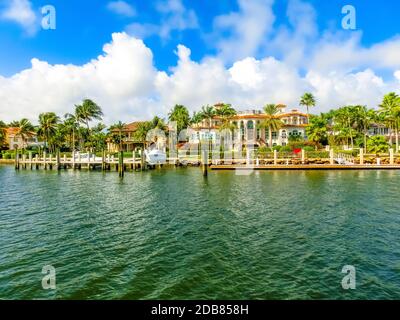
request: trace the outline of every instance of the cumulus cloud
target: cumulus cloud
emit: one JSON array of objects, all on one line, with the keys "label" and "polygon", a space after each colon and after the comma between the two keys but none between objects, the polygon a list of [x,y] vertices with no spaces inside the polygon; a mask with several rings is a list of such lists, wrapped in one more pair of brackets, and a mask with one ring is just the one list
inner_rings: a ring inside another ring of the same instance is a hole
[{"label": "cumulus cloud", "polygon": [[32,8],[32,3],[28,0],[10,0],[8,4],[0,14],[0,18],[3,20],[11,21],[18,24],[23,28],[27,35],[31,36],[35,34],[39,29],[39,19],[37,14]]},{"label": "cumulus cloud", "polygon": [[130,4],[124,1],[120,0],[116,1],[112,1],[107,4],[107,9],[119,15],[127,17],[132,17],[136,15],[136,11],[134,7]]},{"label": "cumulus cloud", "polygon": [[128,121],[133,118],[144,118],[149,117],[153,114],[164,112],[157,103],[153,103],[153,81],[157,72],[153,66],[153,56],[151,50],[146,47],[141,40],[130,37],[123,33],[116,33],[112,35],[112,42],[103,47],[104,54],[82,66],[70,65],[51,65],[44,61],[33,59],[31,68],[23,71],[9,78],[0,77],[0,99],[2,103],[0,110],[0,118],[7,120],[27,117],[35,121],[39,112],[53,111],[61,115],[72,111],[74,104],[78,103],[84,98],[92,98],[102,106],[106,114],[106,121],[110,122],[120,119]]},{"label": "cumulus cloud", "polygon": [[129,34],[137,37],[144,38],[155,35],[159,36],[164,41],[169,39],[174,31],[180,32],[185,30],[198,28],[198,21],[196,13],[192,10],[186,8],[181,0],[168,0],[164,2],[156,2],[156,10],[160,15],[160,24],[134,22],[125,27],[125,31]]},{"label": "cumulus cloud", "polygon": [[210,39],[217,44],[218,55],[228,63],[257,54],[259,50],[265,42],[272,29],[275,18],[272,10],[273,0],[256,0],[252,1],[242,0],[238,0],[239,10],[228,14],[217,16],[214,20],[214,34]]},{"label": "cumulus cloud", "polygon": [[310,70],[302,77],[297,68],[273,57],[258,59],[249,57],[237,61],[228,69],[221,58],[208,57],[199,62],[191,60],[191,50],[183,45],[177,47],[177,64],[170,69],[170,73],[158,70],[154,66],[152,51],[139,39],[130,36],[125,33],[113,33],[111,42],[103,46],[103,54],[83,65],[52,65],[44,61],[34,58],[31,67],[11,77],[0,77],[0,119],[7,121],[27,117],[34,121],[40,112],[53,111],[61,115],[73,111],[73,106],[85,98],[94,99],[104,110],[107,124],[121,119],[126,122],[143,119],[149,119],[155,115],[166,116],[168,110],[175,104],[186,104],[192,111],[199,110],[202,105],[224,101],[232,103],[237,109],[260,108],[267,103],[284,103],[291,107],[298,107],[299,97],[306,91],[312,91],[317,99],[319,112],[347,104],[365,104],[373,107],[378,104],[383,94],[396,89],[400,77],[398,71],[394,73],[393,78],[386,81],[371,69],[366,69],[355,73],[342,71],[327,73],[316,70]]}]

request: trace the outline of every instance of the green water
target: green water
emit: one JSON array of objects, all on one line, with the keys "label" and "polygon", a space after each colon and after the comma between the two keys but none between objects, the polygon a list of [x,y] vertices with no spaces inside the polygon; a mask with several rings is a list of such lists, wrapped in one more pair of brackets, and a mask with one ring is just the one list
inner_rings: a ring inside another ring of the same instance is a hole
[{"label": "green water", "polygon": [[[207,180],[202,177],[199,169],[173,169],[140,173],[128,173],[122,182],[115,173],[67,171],[15,171],[12,166],[0,166],[0,298],[23,299],[341,299],[400,299],[400,216],[399,191],[400,171],[336,171],[260,172],[240,177],[233,172],[211,172]],[[343,265],[355,265],[357,289],[345,291],[341,285]],[[45,264],[56,267],[56,290],[42,290],[42,268]]]}]

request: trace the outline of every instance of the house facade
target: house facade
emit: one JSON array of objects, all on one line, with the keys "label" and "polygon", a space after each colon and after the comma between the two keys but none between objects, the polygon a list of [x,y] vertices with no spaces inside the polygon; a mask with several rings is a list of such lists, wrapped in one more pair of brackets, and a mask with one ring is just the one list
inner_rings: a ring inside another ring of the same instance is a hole
[{"label": "house facade", "polygon": [[[275,116],[282,121],[283,125],[279,130],[272,132],[272,145],[270,146],[269,135],[268,129],[260,128],[260,124],[269,117],[260,110],[253,110],[241,111],[236,115],[230,119],[230,124],[234,129],[235,141],[239,141],[243,145],[251,144],[257,146],[265,146],[269,147],[277,146],[286,146],[289,142],[290,137],[307,139],[306,133],[306,129],[308,125],[308,115],[296,109],[287,111],[286,105],[281,104],[277,106],[280,112]],[[198,143],[203,140],[209,140],[214,141],[219,138],[220,128],[222,121],[218,116],[211,119],[205,119],[201,122],[192,126],[189,138],[189,143]]]},{"label": "house facade", "polygon": [[30,147],[34,147],[44,145],[38,141],[37,133],[33,132],[32,132],[24,138],[20,135],[20,129],[16,127],[10,127],[5,129],[6,137],[6,143],[8,146],[9,150],[21,149]]}]

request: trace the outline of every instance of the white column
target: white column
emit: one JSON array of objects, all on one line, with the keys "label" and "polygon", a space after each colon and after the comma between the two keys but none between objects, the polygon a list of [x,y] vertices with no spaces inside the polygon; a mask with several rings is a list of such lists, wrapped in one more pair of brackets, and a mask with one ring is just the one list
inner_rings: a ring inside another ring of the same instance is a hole
[{"label": "white column", "polygon": [[393,148],[390,148],[389,151],[390,161],[390,165],[393,165],[394,163],[394,152]]}]

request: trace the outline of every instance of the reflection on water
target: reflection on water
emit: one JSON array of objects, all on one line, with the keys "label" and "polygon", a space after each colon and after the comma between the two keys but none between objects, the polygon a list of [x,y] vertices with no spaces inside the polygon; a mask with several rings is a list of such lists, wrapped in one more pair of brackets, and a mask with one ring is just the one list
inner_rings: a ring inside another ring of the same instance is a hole
[{"label": "reflection on water", "polygon": [[[199,169],[182,169],[160,170],[142,173],[127,173],[122,181],[116,173],[65,171],[25,171],[15,172],[11,166],[0,166],[1,195],[0,220],[0,298],[116,299],[311,299],[315,298],[347,299],[358,298],[377,299],[400,298],[400,219],[398,198],[399,171],[287,171],[257,172],[247,176],[239,176],[232,172],[210,172],[207,179],[203,178]],[[348,264],[357,267],[357,290],[346,291],[341,288],[342,267]],[[46,291],[41,288],[42,270],[43,265],[53,265],[57,271],[57,291]]]}]

